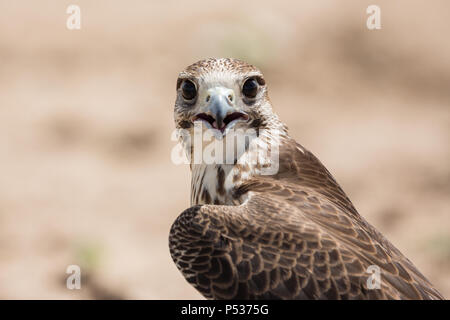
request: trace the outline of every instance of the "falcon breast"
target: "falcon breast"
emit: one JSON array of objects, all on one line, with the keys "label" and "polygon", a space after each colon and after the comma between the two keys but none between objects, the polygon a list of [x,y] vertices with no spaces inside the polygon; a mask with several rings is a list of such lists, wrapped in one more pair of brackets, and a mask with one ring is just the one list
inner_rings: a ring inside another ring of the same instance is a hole
[{"label": "falcon breast", "polygon": [[[264,77],[256,67],[235,59],[206,59],[191,65],[179,74],[174,115],[181,142],[190,161],[191,173],[191,207],[180,214],[172,226],[169,237],[170,252],[174,262],[185,278],[205,297],[211,299],[443,299],[440,294],[409,260],[361,216],[333,177],[315,156],[290,137],[286,127],[272,110]],[[210,145],[214,145],[213,162],[201,157],[197,160],[195,154],[204,156]],[[197,143],[194,137],[197,132],[211,144]]]}]

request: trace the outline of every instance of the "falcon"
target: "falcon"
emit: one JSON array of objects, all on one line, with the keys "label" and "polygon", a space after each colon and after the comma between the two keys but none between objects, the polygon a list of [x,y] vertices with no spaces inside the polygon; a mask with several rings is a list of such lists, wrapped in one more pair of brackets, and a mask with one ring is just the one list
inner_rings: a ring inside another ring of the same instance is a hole
[{"label": "falcon", "polygon": [[[314,155],[289,136],[287,128],[273,111],[263,74],[255,67],[240,60],[220,58],[203,60],[189,66],[179,74],[176,87],[177,93],[174,111],[175,122],[181,144],[189,157],[192,176],[191,183],[191,207],[180,214],[171,227],[169,241],[171,257],[186,280],[207,299],[443,299],[443,297],[410,261],[379,232],[362,217],[331,174]],[[203,136],[208,132],[211,143],[237,140],[237,132],[254,132],[233,148],[219,147],[215,149],[215,161],[194,159],[193,154],[206,154],[208,146],[196,143],[193,137],[198,128]],[[225,150],[234,152],[225,156],[220,154]]]}]

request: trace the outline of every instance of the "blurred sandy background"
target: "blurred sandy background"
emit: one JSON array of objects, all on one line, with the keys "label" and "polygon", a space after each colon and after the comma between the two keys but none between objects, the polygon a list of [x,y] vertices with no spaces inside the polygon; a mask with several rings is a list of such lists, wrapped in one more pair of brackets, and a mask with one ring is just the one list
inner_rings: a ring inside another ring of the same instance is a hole
[{"label": "blurred sandy background", "polygon": [[[170,139],[173,128],[172,114],[177,74],[186,66],[204,57],[234,57],[244,59],[260,67],[265,74],[275,109],[288,126],[293,137],[316,154],[335,176],[361,213],[409,257],[446,297],[450,297],[450,146],[450,3],[446,1],[304,1],[300,2],[230,1],[63,1],[2,1],[0,8],[0,298],[76,299],[104,298],[193,299],[202,298],[186,282],[171,261],[167,241],[169,228],[174,220],[189,204],[189,168],[172,164],[170,154],[174,144]],[[66,268],[71,263],[82,267],[82,290],[65,289]],[[382,30],[366,30],[366,6],[377,3],[381,8]],[[81,6],[81,31],[66,30],[66,9],[71,3]]]}]

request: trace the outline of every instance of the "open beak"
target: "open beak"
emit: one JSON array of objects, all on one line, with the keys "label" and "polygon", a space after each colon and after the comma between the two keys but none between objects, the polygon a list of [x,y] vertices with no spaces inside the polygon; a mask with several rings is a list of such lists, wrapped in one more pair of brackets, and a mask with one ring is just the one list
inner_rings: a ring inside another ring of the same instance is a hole
[{"label": "open beak", "polygon": [[229,127],[231,123],[234,123],[240,120],[248,121],[248,115],[240,111],[235,108],[235,98],[233,90],[222,87],[216,87],[208,90],[205,101],[206,101],[206,106],[203,112],[196,114],[191,121],[201,120],[206,122],[214,129],[216,129],[224,133],[227,127]]}]

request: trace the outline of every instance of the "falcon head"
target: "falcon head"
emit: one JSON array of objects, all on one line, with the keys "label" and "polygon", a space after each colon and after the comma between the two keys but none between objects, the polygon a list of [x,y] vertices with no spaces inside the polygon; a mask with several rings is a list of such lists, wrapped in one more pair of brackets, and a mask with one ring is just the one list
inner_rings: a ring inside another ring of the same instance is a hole
[{"label": "falcon head", "polygon": [[213,130],[222,137],[227,135],[231,129],[255,129],[258,133],[259,129],[266,129],[278,119],[273,113],[267,93],[267,88],[263,75],[256,67],[239,60],[227,58],[216,59],[212,58],[199,61],[189,66],[179,74],[176,87],[177,93],[174,112],[175,121],[177,129],[186,129],[191,130],[197,122],[201,123],[203,128]]}]

